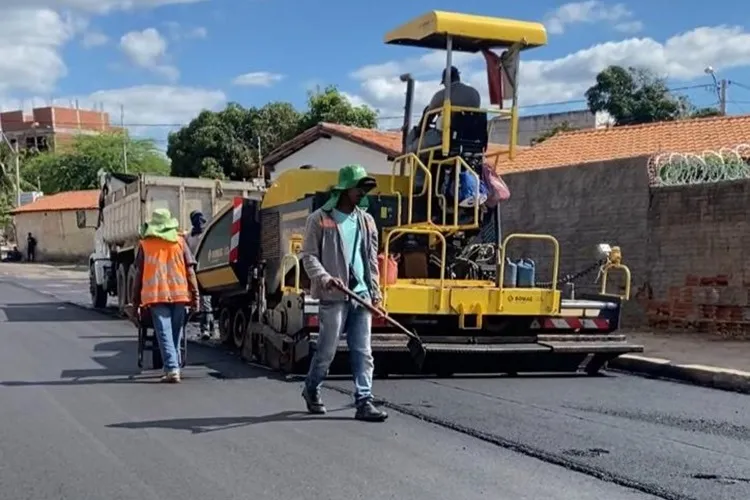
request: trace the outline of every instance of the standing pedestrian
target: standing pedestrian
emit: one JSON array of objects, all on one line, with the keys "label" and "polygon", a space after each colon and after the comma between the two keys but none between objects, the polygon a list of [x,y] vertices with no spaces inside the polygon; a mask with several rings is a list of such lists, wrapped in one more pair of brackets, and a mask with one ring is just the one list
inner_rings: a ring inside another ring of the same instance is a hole
[{"label": "standing pedestrian", "polygon": [[379,288],[378,249],[378,232],[373,218],[364,209],[367,205],[366,193],[375,187],[376,181],[360,165],[348,165],[339,170],[338,183],[332,189],[329,199],[324,206],[312,213],[307,219],[302,254],[302,263],[311,281],[312,297],[319,299],[319,319],[320,329],[315,352],[312,359],[302,395],[310,413],[323,414],[327,411],[321,399],[320,389],[336,353],[340,336],[345,331],[355,388],[356,419],[367,421],[385,421],[387,413],[373,404],[372,383],[374,364],[371,347],[371,313],[338,290],[336,286],[345,286],[378,308],[381,304],[381,293]]},{"label": "standing pedestrian", "polygon": [[137,270],[134,286],[133,305],[140,316],[141,308],[148,308],[159,345],[164,365],[164,375],[161,381],[175,383],[180,381],[181,356],[179,348],[184,329],[187,306],[196,311],[198,307],[198,287],[193,266],[194,258],[185,240],[178,232],[179,222],[173,217],[168,209],[161,208],[155,210],[143,229],[135,263]]},{"label": "standing pedestrian", "polygon": [[35,238],[30,231],[27,236],[27,260],[30,262],[35,262],[37,242],[36,238]]},{"label": "standing pedestrian", "polygon": [[[200,295],[200,334],[203,339],[207,340],[216,335],[214,318],[212,311],[212,299],[210,295]],[[198,244],[203,233],[207,222],[202,212],[195,210],[190,214],[190,218],[192,227],[186,236],[186,241],[193,255],[196,256]]]}]

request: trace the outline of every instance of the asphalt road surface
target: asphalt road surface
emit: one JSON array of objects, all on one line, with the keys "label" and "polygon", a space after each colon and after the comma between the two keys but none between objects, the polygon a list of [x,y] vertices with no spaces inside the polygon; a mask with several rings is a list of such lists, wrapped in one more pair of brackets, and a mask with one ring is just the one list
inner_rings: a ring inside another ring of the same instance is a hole
[{"label": "asphalt road surface", "polygon": [[[116,500],[347,499],[451,500],[492,499],[629,500],[655,497],[521,454],[470,436],[393,411],[385,425],[354,422],[349,397],[336,391],[325,391],[330,415],[312,418],[301,411],[300,386],[244,364],[219,350],[192,346],[185,381],[179,385],[162,385],[154,372],[139,374],[136,369],[134,330],[128,323],[71,305],[8,282],[6,277],[0,284],[0,498],[19,500]],[[487,403],[477,411],[489,412],[496,403]]]},{"label": "asphalt road surface", "polygon": [[[195,468],[223,481],[223,488],[264,497],[253,470],[265,479],[264,466],[248,465],[262,459],[250,450],[260,447],[265,460],[276,460],[291,450],[307,460],[284,459],[285,474],[276,466],[272,476],[293,486],[291,498],[307,498],[297,483],[313,483],[313,468],[342,464],[331,470],[330,482],[345,486],[315,491],[334,499],[356,490],[355,498],[481,498],[653,498],[711,500],[750,499],[750,396],[618,374],[601,377],[527,377],[511,378],[393,379],[376,381],[375,394],[397,410],[383,427],[350,422],[351,409],[332,412],[329,419],[343,418],[335,427],[297,413],[264,420],[259,416],[300,409],[298,384],[269,379],[267,373],[254,371],[221,352],[191,347],[191,379],[171,392],[169,403],[163,401],[163,386],[143,387],[144,380],[127,381],[135,361],[132,339],[87,339],[80,336],[116,337],[133,333],[123,321],[105,321],[102,316],[67,306],[65,310],[76,322],[38,323],[40,314],[0,325],[0,335],[7,336],[0,358],[0,376],[7,387],[45,386],[50,398],[64,402],[56,388],[72,391],[73,369],[99,368],[80,380],[87,397],[131,402],[118,407],[119,417],[89,409],[81,411],[105,444],[123,434],[111,432],[124,426],[137,427],[140,421],[174,418],[204,419],[201,424],[153,423],[144,431],[154,445],[156,456],[165,456],[164,445],[178,447],[169,463],[196,463],[182,480],[179,473],[166,473],[182,484],[189,484]],[[83,303],[87,302],[85,284],[63,279],[11,278],[26,289],[0,284],[0,303],[12,301],[42,302],[51,300],[27,288]],[[13,331],[38,332],[50,353],[28,367],[29,375],[18,374],[19,352],[35,353],[36,341],[17,346]],[[324,431],[331,444],[312,450],[307,438],[291,444],[309,426],[316,437]],[[192,441],[196,427],[210,429],[213,452]],[[340,392],[326,391],[328,407],[344,407],[350,400]],[[55,353],[73,342],[77,354],[63,360]],[[334,380],[329,386],[340,391],[351,389],[348,380]],[[354,467],[366,455],[371,464],[384,463],[384,467]],[[1,464],[14,462],[5,458],[7,446],[0,435]],[[221,451],[220,439],[244,451]],[[124,438],[149,440],[132,430]],[[0,412],[15,404],[0,399]],[[140,452],[145,460],[150,445],[144,443]],[[234,498],[218,489],[217,498]],[[190,400],[172,400],[189,392]],[[0,471],[0,485],[6,485],[6,476]],[[266,440],[279,442],[276,452]],[[194,429],[176,433],[180,425]],[[0,387],[4,398],[14,394]],[[12,436],[23,436],[23,430],[13,430]],[[190,486],[190,493],[207,492]],[[409,413],[427,421],[418,423]],[[328,446],[339,450],[335,458]]]}]

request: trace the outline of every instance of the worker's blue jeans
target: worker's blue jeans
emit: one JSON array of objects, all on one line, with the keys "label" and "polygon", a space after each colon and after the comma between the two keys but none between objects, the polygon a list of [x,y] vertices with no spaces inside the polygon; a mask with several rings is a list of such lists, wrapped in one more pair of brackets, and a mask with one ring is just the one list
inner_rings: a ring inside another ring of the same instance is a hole
[{"label": "worker's blue jeans", "polygon": [[180,343],[184,328],[186,313],[186,304],[178,304],[164,303],[162,304],[156,304],[150,307],[153,325],[158,341],[162,357],[165,372],[171,372],[178,371],[181,364]]},{"label": "worker's blue jeans", "polygon": [[319,323],[320,327],[316,350],[311,361],[310,367],[305,384],[308,391],[313,394],[317,394],[327,374],[336,353],[341,334],[346,331],[346,336],[355,388],[355,399],[358,404],[372,398],[372,383],[374,364],[371,348],[371,313],[358,304],[348,301],[337,301],[335,302],[321,302],[319,309]]}]

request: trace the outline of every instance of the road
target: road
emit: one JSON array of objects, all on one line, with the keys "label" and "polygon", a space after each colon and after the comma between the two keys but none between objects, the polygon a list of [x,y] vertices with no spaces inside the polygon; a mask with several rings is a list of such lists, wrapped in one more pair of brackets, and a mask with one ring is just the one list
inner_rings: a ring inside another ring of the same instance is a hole
[{"label": "road", "polygon": [[354,422],[349,396],[326,390],[329,416],[311,417],[301,412],[300,383],[281,380],[266,371],[255,369],[216,349],[193,346],[183,385],[160,385],[157,374],[136,374],[133,329],[125,322],[67,304],[6,281],[0,283],[0,421],[0,497],[18,500],[102,500],[279,499],[478,499],[497,498],[532,499],[644,499],[653,497],[553,465],[397,412],[384,425]]},{"label": "road", "polygon": [[[183,500],[210,493],[216,498],[272,495],[280,483],[290,498],[304,498],[307,490],[334,499],[344,496],[382,498],[653,498],[714,500],[750,498],[750,398],[743,395],[619,374],[598,377],[527,377],[377,380],[375,393],[396,410],[386,424],[373,426],[350,421],[350,408],[330,413],[331,425],[295,412],[299,407],[299,384],[282,381],[242,364],[220,351],[191,346],[191,366],[187,383],[167,390],[143,377],[128,378],[133,365],[132,327],[71,306],[36,305],[37,310],[25,316],[5,306],[8,321],[0,328],[4,349],[0,354],[0,411],[5,416],[28,415],[25,405],[38,405],[37,424],[27,418],[0,431],[0,454],[9,468],[0,469],[0,485],[24,485],[24,478],[38,477],[33,467],[46,471],[63,468],[54,477],[103,478],[106,485],[132,484],[122,495],[169,498],[173,491]],[[51,279],[13,278],[21,286],[0,283],[0,303],[50,303],[49,293],[71,300],[74,283],[61,276]],[[346,407],[349,381],[333,380],[325,396],[329,406]],[[93,498],[99,483],[84,481],[67,486],[76,498]],[[312,484],[319,475],[309,457],[315,457],[327,478],[325,485]],[[59,466],[59,455],[88,457]],[[45,315],[55,313],[68,319],[51,322],[39,321]],[[60,498],[48,488],[33,498]],[[19,479],[9,479],[8,470],[18,471]],[[12,498],[27,498],[24,489]]]}]

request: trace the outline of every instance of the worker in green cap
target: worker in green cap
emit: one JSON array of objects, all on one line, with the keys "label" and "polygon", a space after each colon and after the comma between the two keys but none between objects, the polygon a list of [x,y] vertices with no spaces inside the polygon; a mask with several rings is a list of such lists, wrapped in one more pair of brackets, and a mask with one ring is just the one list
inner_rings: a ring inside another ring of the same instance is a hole
[{"label": "worker in green cap", "polygon": [[336,353],[340,336],[345,331],[350,357],[355,389],[356,419],[366,421],[385,421],[387,413],[373,404],[372,383],[374,364],[371,347],[371,314],[365,308],[349,299],[339,288],[347,288],[379,308],[382,298],[379,286],[378,253],[378,232],[373,218],[364,209],[367,205],[366,194],[376,186],[376,182],[361,165],[347,165],[339,171],[337,184],[331,188],[331,194],[324,206],[312,213],[307,219],[301,259],[311,283],[311,295],[319,300],[319,335],[302,394],[309,412],[315,414],[324,414],[326,410],[321,398],[320,389]]}]

